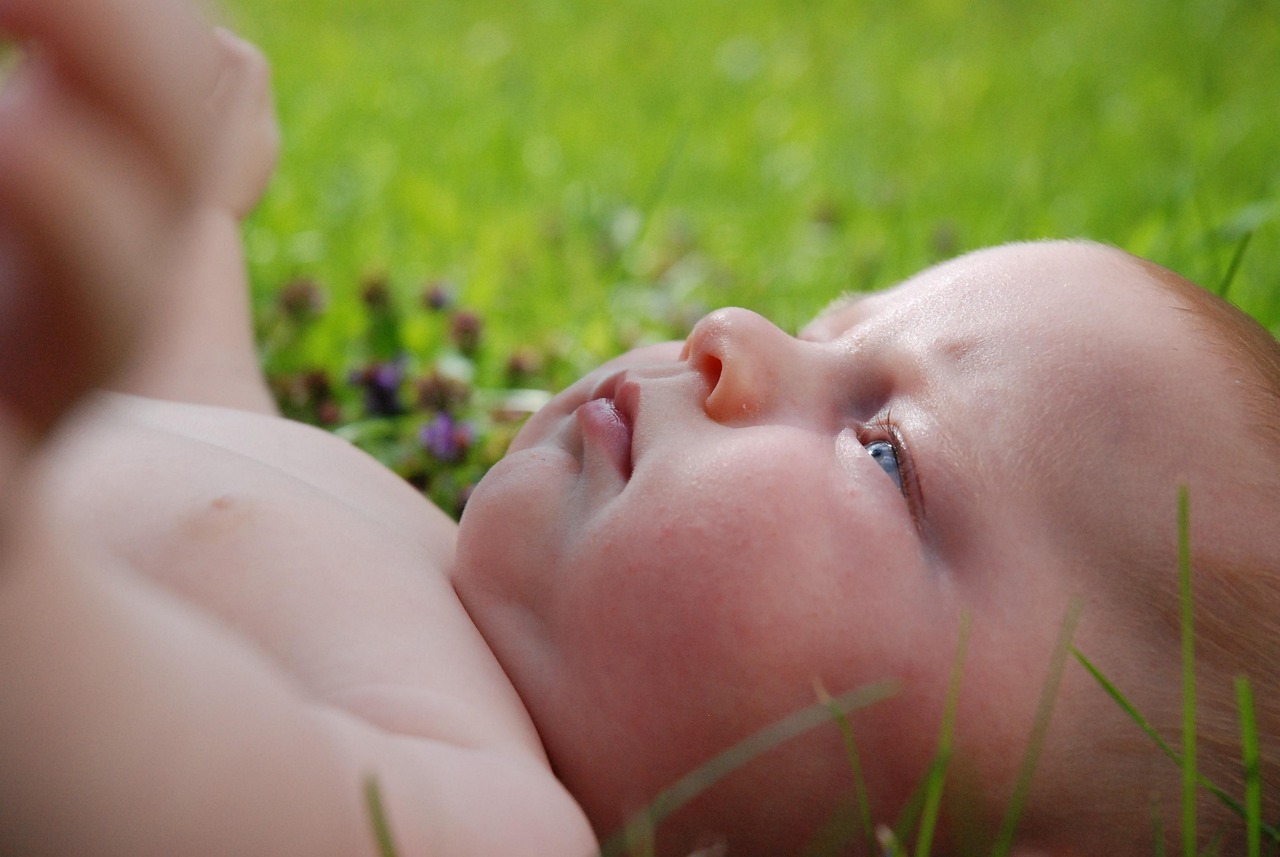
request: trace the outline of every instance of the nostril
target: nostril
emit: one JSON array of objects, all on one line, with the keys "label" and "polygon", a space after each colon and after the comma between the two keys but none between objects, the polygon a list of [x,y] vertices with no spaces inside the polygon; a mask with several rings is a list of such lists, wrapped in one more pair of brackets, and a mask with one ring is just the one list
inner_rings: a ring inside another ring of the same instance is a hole
[{"label": "nostril", "polygon": [[723,368],[723,363],[721,359],[707,352],[701,352],[690,356],[689,362],[692,369],[705,379],[709,392],[715,389],[719,382]]}]

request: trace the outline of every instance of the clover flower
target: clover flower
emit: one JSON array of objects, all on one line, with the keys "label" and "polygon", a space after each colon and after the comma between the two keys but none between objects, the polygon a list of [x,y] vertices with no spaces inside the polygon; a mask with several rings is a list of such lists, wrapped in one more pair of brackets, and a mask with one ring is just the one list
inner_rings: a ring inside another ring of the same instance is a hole
[{"label": "clover flower", "polygon": [[443,373],[436,369],[416,382],[416,405],[421,410],[431,412],[452,412],[458,407],[467,403],[471,396],[471,388],[466,382]]},{"label": "clover flower", "polygon": [[378,275],[370,275],[363,282],[360,289],[360,299],[370,310],[379,311],[389,309],[391,305],[391,296],[389,284],[385,277]]},{"label": "clover flower", "polygon": [[447,413],[438,413],[433,419],[423,425],[419,433],[419,440],[422,446],[436,458],[443,462],[455,462],[461,459],[474,442],[475,430],[471,422],[456,420]]},{"label": "clover flower", "polygon": [[529,347],[522,347],[511,354],[506,365],[506,380],[509,386],[517,387],[526,385],[538,375],[543,370],[543,362],[542,355],[534,349]]},{"label": "clover flower", "polygon": [[425,308],[434,312],[440,312],[450,308],[453,304],[455,299],[453,287],[448,282],[441,280],[429,284],[424,290],[422,296],[422,302]]},{"label": "clover flower", "polygon": [[400,400],[400,387],[405,375],[403,357],[392,360],[376,362],[361,370],[354,372],[351,377],[351,383],[362,388],[364,395],[364,405],[367,416],[394,417],[404,413],[405,409]]},{"label": "clover flower", "polygon": [[308,277],[298,277],[286,283],[278,292],[278,304],[284,315],[295,321],[302,321],[318,315],[323,311],[326,300],[325,292],[318,282]]},{"label": "clover flower", "polygon": [[450,336],[455,345],[463,354],[472,355],[478,350],[483,324],[481,318],[475,313],[465,310],[460,310],[452,316],[450,327]]}]

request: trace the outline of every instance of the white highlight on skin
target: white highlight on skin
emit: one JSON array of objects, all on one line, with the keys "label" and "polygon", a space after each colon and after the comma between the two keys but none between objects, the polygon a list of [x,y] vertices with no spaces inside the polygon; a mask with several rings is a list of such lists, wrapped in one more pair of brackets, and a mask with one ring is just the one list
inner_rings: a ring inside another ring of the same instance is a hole
[{"label": "white highlight on skin", "polygon": [[835,440],[835,449],[837,459],[848,475],[856,478],[858,474],[859,460],[866,452],[855,431],[850,428],[845,428],[838,433]]}]

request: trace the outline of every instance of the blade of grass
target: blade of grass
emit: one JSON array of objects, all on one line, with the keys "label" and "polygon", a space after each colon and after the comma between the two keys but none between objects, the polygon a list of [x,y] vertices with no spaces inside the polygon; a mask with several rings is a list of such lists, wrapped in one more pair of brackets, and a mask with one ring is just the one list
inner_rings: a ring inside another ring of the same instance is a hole
[{"label": "blade of grass", "polygon": [[686,121],[672,139],[671,143],[660,169],[649,188],[640,208],[644,220],[635,244],[640,244],[647,235],[656,209],[667,192],[682,156],[692,130],[692,123]]},{"label": "blade of grass", "polygon": [[1239,676],[1234,680],[1241,725],[1242,762],[1244,767],[1247,850],[1248,857],[1261,857],[1261,789],[1258,739],[1252,689],[1247,677]]},{"label": "blade of grass", "polygon": [[623,849],[620,853],[635,857],[655,857],[656,849],[656,839],[654,825],[651,819],[646,816],[637,820],[625,828],[625,834],[622,844]]},{"label": "blade of grass", "polygon": [[1182,740],[1183,748],[1182,759],[1183,785],[1182,818],[1183,850],[1185,857],[1193,857],[1196,853],[1196,790],[1197,786],[1195,685],[1193,601],[1191,587],[1191,568],[1189,526],[1190,516],[1189,492],[1184,484],[1179,488],[1177,525],[1182,663]]},{"label": "blade of grass", "polygon": [[17,43],[8,40],[4,33],[0,31],[0,87],[6,83],[8,77],[17,69],[21,62],[23,54]]},{"label": "blade of grass", "polygon": [[364,781],[364,794],[366,806],[372,826],[380,857],[397,857],[397,853],[391,833],[388,820],[386,816],[379,785],[375,776],[369,774]]},{"label": "blade of grass", "polygon": [[833,699],[820,682],[815,681],[815,688],[820,702],[827,706],[832,718],[841,732],[851,773],[854,780],[856,809],[863,836],[870,849],[870,854],[875,852],[875,833],[872,822],[866,785],[860,762],[860,758],[854,738],[852,728],[845,712],[836,706]]},{"label": "blade of grass", "polygon": [[[829,721],[830,707],[821,703],[815,703],[764,728],[713,758],[656,796],[646,808],[635,815],[619,832],[612,835],[602,846],[601,855],[608,857],[627,853],[628,839],[637,831],[654,829],[670,815],[717,782],[768,751]],[[897,685],[889,681],[883,681],[834,697],[832,704],[845,713],[882,701],[897,692]]]},{"label": "blade of grass", "polygon": [[[908,833],[916,828],[919,823],[925,800],[927,790],[930,780],[927,773],[907,799],[893,827],[888,833],[892,837],[894,842],[901,843],[906,840]],[[938,760],[936,755],[929,769],[930,773],[937,764]],[[905,854],[906,850],[899,845],[899,851]]]},{"label": "blade of grass", "polygon": [[878,831],[878,837],[890,836],[901,852],[905,854],[907,850],[900,844],[908,840],[910,833],[920,825],[927,796],[934,772],[938,769],[941,761],[936,750],[930,767],[904,803],[897,819],[891,830],[884,830],[883,835]]},{"label": "blade of grass", "polygon": [[1123,694],[1080,650],[1073,647],[1071,651],[1074,657],[1093,677],[1100,686],[1112,699],[1158,747],[1163,753],[1181,767],[1181,760],[1176,752]]},{"label": "blade of grass", "polygon": [[851,800],[842,800],[813,835],[809,837],[802,850],[796,853],[801,857],[833,857],[849,853],[855,842],[859,843],[863,841],[857,811]]},{"label": "blade of grass", "polygon": [[1228,298],[1231,287],[1240,267],[1246,251],[1254,235],[1254,230],[1249,230],[1243,234],[1237,243],[1226,272],[1216,292],[1221,298]]},{"label": "blade of grass", "polygon": [[1199,852],[1198,857],[1219,857],[1222,851],[1222,843],[1223,837],[1220,833],[1207,847]]},{"label": "blade of grass", "polygon": [[943,716],[937,752],[926,781],[924,805],[915,850],[915,857],[928,857],[936,827],[942,792],[952,750],[952,737],[955,713],[967,650],[971,621],[966,613],[961,620],[960,631]]},{"label": "blade of grass", "polygon": [[[1181,768],[1183,762],[1178,754],[1150,724],[1136,708],[1108,678],[1078,649],[1072,648],[1072,654],[1091,675],[1100,686],[1112,699],[1157,746],[1166,756]],[[1245,807],[1228,793],[1203,775],[1197,773],[1197,784],[1211,793],[1225,806],[1243,819],[1246,815]],[[1280,832],[1270,825],[1263,823],[1260,828],[1262,833],[1269,841],[1280,842]]]},{"label": "blade of grass", "polygon": [[1074,632],[1083,606],[1079,601],[1073,600],[1066,611],[1041,693],[1031,733],[1010,800],[992,851],[992,857],[1003,857],[1011,851],[1015,831],[1029,794],[1031,781],[1049,726]]}]

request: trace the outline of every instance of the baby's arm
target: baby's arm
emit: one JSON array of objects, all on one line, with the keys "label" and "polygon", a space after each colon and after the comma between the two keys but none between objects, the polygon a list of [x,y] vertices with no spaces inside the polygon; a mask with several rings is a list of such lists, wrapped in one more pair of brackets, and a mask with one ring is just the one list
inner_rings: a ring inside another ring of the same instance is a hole
[{"label": "baby's arm", "polygon": [[190,235],[179,250],[171,275],[177,287],[164,315],[123,379],[111,385],[116,389],[145,396],[271,413],[277,410],[263,378],[254,341],[249,290],[239,223],[256,206],[274,170],[279,150],[279,133],[271,94],[269,65],[257,48],[223,29],[213,36],[221,62],[215,90],[205,104],[190,105],[214,119],[220,144],[197,199]]},{"label": "baby's arm", "polygon": [[[138,338],[155,322],[164,277],[186,225],[203,159],[201,129],[170,119],[177,106],[206,92],[215,67],[212,51],[195,48],[179,74],[156,80],[129,55],[114,56],[110,29],[125,24],[124,6],[97,18],[107,31],[101,40],[74,7],[23,0],[0,0],[0,30],[34,40],[24,63],[0,95],[0,288],[5,326],[0,341],[0,398],[8,423],[36,436],[43,432],[78,395],[116,371]],[[149,26],[153,32],[190,30],[188,9],[166,6]]]},{"label": "baby's arm", "polygon": [[[29,53],[0,100],[0,269],[7,334],[0,346],[0,395],[14,418],[40,432],[72,398],[113,372],[114,382],[139,392],[269,407],[254,359],[235,218],[251,206],[274,162],[275,142],[264,63],[232,40],[210,38],[204,23],[187,4],[98,3],[92,15],[75,4],[1,0],[0,30],[25,39]],[[125,376],[118,372],[127,342],[131,367]],[[225,378],[210,368],[226,366]]]},{"label": "baby's arm", "polygon": [[[0,485],[0,853],[191,854],[374,854],[374,842],[362,794],[366,775],[379,781],[401,854],[586,854],[593,844],[581,813],[534,752],[509,746],[469,746],[442,736],[427,722],[377,725],[334,707],[225,625],[140,577],[98,545],[88,546],[47,511],[43,461],[36,457]],[[163,316],[173,269],[210,194],[219,151],[205,119],[187,108],[206,103],[217,82],[221,49],[184,4],[158,0],[0,0],[0,29],[38,40],[39,53],[0,102],[0,203],[11,270],[0,272],[6,308],[0,339],[0,416],[28,438],[38,438],[92,385],[115,381]]]}]

